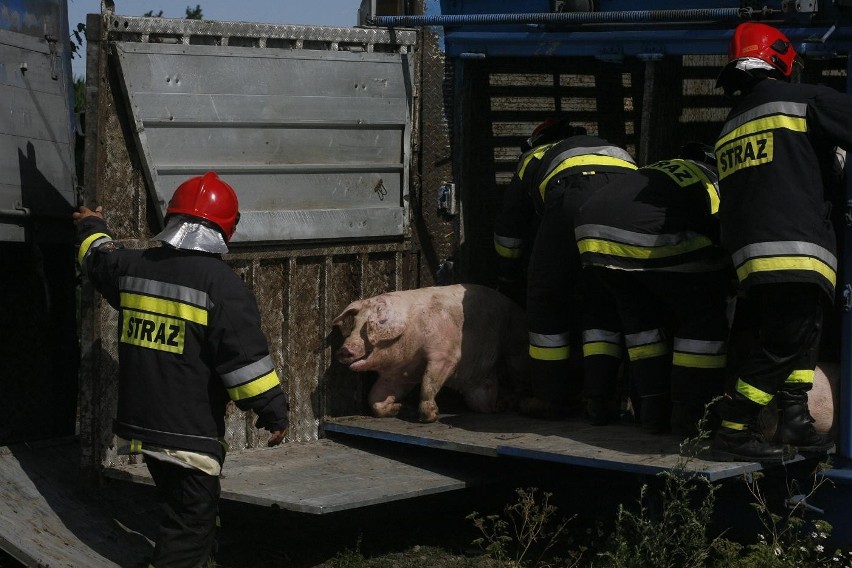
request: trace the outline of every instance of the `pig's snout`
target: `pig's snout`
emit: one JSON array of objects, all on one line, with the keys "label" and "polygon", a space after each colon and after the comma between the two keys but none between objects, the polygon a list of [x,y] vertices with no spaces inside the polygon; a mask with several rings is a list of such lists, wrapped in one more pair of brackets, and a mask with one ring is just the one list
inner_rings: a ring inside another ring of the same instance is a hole
[{"label": "pig's snout", "polygon": [[348,364],[352,362],[356,359],[356,354],[350,349],[346,346],[342,346],[337,350],[336,354],[336,358],[339,362],[344,364]]}]

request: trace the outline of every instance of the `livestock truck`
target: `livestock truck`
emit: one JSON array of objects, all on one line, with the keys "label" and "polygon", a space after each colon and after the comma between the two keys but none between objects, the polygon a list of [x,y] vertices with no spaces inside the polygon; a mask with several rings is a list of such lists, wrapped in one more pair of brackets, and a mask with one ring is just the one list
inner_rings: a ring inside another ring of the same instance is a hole
[{"label": "livestock truck", "polygon": [[[0,260],[4,267],[2,372],[0,548],[26,564],[110,566],[145,547],[128,539],[140,511],[95,497],[107,482],[138,486],[152,483],[138,458],[117,455],[110,428],[116,402],[117,314],[76,272],[70,212],[79,204],[102,205],[115,235],[129,248],[145,247],[162,226],[167,201],[179,181],[214,169],[237,189],[243,215],[226,260],[256,295],[270,349],[291,404],[291,429],[285,445],[269,449],[252,416],[230,407],[226,417],[229,452],[222,481],[224,500],[309,515],[325,515],[473,487],[532,462],[572,471],[572,479],[648,479],[682,465],[677,438],[644,435],[629,424],[596,429],[573,421],[541,422],[513,414],[448,413],[434,424],[364,417],[370,377],[357,376],[333,360],[338,340],[329,323],[352,300],[394,290],[461,282],[495,285],[492,226],[524,139],[538,122],[555,112],[568,112],[577,123],[631,152],[641,164],[673,155],[682,140],[714,141],[730,105],[714,86],[733,27],[745,19],[779,25],[806,60],[805,79],[848,91],[852,2],[728,1],[646,2],[561,0],[363,0],[354,28],[126,16],[133,5],[102,0],[101,11],[86,18],[85,129],[72,110],[66,3],[0,0],[0,135],[4,175],[0,181]],[[834,523],[840,540],[852,542],[848,516],[850,436],[848,325],[852,296],[846,259],[838,300],[824,343],[824,356],[841,367],[837,453],[827,474],[836,484],[830,497],[812,502]],[[689,459],[687,469],[722,485],[765,469],[755,463],[724,463]],[[845,194],[834,207],[844,244],[852,215]],[[422,452],[415,460],[393,459],[395,451]],[[95,491],[68,491],[70,478]],[[589,490],[575,481],[565,492]]]}]

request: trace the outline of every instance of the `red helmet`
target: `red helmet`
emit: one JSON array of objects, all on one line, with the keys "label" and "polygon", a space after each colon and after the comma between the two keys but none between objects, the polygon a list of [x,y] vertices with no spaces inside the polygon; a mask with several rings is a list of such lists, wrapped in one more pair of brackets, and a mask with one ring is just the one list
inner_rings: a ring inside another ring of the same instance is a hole
[{"label": "red helmet", "polygon": [[554,143],[575,135],[585,135],[587,131],[583,127],[571,125],[569,119],[565,117],[553,116],[548,118],[534,129],[531,135],[522,145],[522,151],[526,151],[538,146],[550,143]]},{"label": "red helmet", "polygon": [[223,233],[228,243],[234,233],[239,217],[239,209],[237,196],[232,187],[220,179],[215,172],[207,172],[206,174],[188,179],[177,188],[170,201],[167,210],[167,216],[181,214],[202,218],[215,224]]},{"label": "red helmet", "polygon": [[739,25],[735,30],[728,47],[728,60],[733,61],[745,58],[753,58],[760,59],[774,68],[784,77],[788,78],[792,75],[794,61],[797,55],[791,43],[784,34],[774,27],[760,23],[746,22]]}]

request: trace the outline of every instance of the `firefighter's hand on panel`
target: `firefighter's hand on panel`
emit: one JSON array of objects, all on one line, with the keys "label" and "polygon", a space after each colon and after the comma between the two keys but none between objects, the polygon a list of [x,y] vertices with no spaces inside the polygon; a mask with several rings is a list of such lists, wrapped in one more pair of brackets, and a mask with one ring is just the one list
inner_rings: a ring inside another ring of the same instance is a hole
[{"label": "firefighter's hand on panel", "polygon": [[276,446],[282,443],[286,437],[288,433],[288,429],[284,429],[282,430],[278,430],[271,432],[268,442],[268,447]]},{"label": "firefighter's hand on panel", "polygon": [[104,218],[103,214],[103,210],[102,206],[97,206],[93,211],[85,206],[80,206],[78,211],[73,213],[72,217],[75,223],[79,222],[87,217],[94,216],[98,217],[102,219]]}]

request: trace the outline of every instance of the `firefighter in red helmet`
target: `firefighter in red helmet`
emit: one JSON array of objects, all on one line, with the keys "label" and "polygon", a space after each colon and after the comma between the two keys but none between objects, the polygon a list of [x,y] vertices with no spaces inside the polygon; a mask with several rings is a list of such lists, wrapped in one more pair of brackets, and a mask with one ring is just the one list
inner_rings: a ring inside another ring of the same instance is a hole
[{"label": "firefighter in red helmet", "polygon": [[105,224],[102,209],[82,207],[72,215],[77,226],[78,260],[82,271],[109,304],[119,312],[119,368],[117,413],[113,428],[120,453],[143,454],[165,508],[150,565],[193,568],[205,563],[213,550],[217,521],[217,505],[220,494],[219,476],[226,452],[224,414],[229,399],[243,410],[252,409],[257,416],[256,426],[270,430],[269,445],[278,445],[288,431],[288,406],[262,330],[256,301],[240,279],[221,258],[235,232],[239,217],[237,196],[233,189],[212,171],[181,183],[168,205],[164,229],[154,238],[164,245],[141,250],[124,249]]},{"label": "firefighter in red helmet", "polygon": [[[826,189],[834,176],[835,147],[852,148],[852,97],[824,86],[791,83],[798,60],[793,44],[781,31],[762,23],[743,23],[735,29],[728,50],[729,61],[716,82],[735,102],[716,143],[720,192],[719,216],[722,242],[732,256],[742,294],[756,311],[757,343],[734,370],[734,384],[717,409],[722,422],[711,443],[711,453],[717,460],[777,463],[787,459],[796,453],[824,453],[832,447],[832,441],[814,430],[806,396],[812,385],[823,323],[823,311],[834,299],[837,269],[836,240],[826,201]],[[774,440],[762,439],[755,424],[758,412],[777,396],[779,408],[779,426]]]}]

